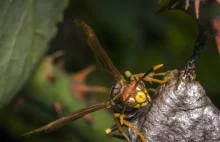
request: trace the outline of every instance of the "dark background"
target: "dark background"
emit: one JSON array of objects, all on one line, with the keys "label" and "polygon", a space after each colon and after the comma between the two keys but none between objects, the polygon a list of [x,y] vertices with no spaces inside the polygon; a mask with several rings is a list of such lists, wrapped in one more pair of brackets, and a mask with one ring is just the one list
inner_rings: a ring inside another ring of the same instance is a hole
[{"label": "dark background", "polygon": [[[65,53],[63,57],[56,59],[52,63],[64,62],[65,64],[60,71],[59,64],[49,64],[43,59],[25,87],[21,90],[13,101],[0,111],[0,123],[1,139],[6,139],[6,141],[89,141],[93,137],[102,140],[103,138],[107,141],[118,141],[109,137],[105,136],[104,130],[114,124],[112,115],[112,111],[106,112],[101,111],[102,114],[98,114],[94,116],[92,121],[77,120],[71,126],[60,129],[49,134],[42,133],[26,139],[20,136],[23,133],[41,126],[66,114],[85,106],[109,99],[108,93],[95,93],[89,92],[83,93],[87,99],[82,102],[78,100],[74,97],[74,91],[71,93],[71,83],[75,81],[72,73],[77,72],[91,65],[96,65],[97,69],[86,78],[86,84],[106,87],[110,88],[114,81],[105,72],[101,71],[102,67],[98,65],[92,52],[81,35],[80,31],[73,21],[77,18],[82,19],[93,28],[103,47],[110,57],[117,68],[122,73],[128,69],[133,73],[138,73],[146,71],[153,66],[161,63],[165,65],[160,71],[164,71],[176,69],[183,69],[191,55],[198,31],[196,24],[192,18],[184,12],[177,10],[167,11],[159,15],[154,14],[159,7],[158,3],[146,0],[132,1],[134,0],[113,0],[109,1],[97,0],[82,0],[80,1],[71,1],[67,9],[64,14],[63,22],[57,24],[58,32],[55,38],[51,40],[50,49],[44,57],[47,57],[57,51],[63,50]],[[220,66],[219,68],[220,61],[214,39],[210,37],[205,47],[196,62],[196,69],[197,79],[205,89],[208,95],[215,105],[219,108],[220,95],[219,83],[220,85]],[[60,115],[54,107],[53,99],[56,99],[58,94],[64,95],[69,93],[73,95],[70,102],[68,97],[61,103],[63,108]],[[48,77],[51,72],[52,77]],[[97,135],[92,135],[98,133]]]}]

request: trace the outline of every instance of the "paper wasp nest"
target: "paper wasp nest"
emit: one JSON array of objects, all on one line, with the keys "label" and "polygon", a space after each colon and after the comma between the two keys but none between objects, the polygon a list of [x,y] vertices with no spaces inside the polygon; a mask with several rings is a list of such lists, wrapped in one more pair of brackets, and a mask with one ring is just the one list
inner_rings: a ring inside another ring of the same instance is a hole
[{"label": "paper wasp nest", "polygon": [[[136,128],[147,138],[148,142],[207,142],[220,141],[220,114],[219,110],[215,107],[207,96],[204,89],[198,81],[192,80],[187,79],[185,80],[180,77],[180,73],[178,70],[174,70],[169,73],[173,78],[167,83],[162,85],[158,88],[157,93],[156,92],[157,97],[149,108],[145,108],[140,110],[137,115],[132,121]],[[135,134],[129,128],[129,132],[132,142],[138,142],[140,141],[139,137]]]}]

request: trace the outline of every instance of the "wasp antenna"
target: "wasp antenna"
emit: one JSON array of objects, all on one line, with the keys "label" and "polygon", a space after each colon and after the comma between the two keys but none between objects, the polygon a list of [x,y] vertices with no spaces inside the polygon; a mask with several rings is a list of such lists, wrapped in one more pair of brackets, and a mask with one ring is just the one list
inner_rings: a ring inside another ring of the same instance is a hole
[{"label": "wasp antenna", "polygon": [[160,67],[159,66],[159,64],[157,68],[156,66],[147,71],[139,80],[141,81],[142,80],[148,75],[155,70],[159,68],[162,66],[164,65],[160,64]]},{"label": "wasp antenna", "polygon": [[137,87],[140,82],[141,81],[148,75],[152,72],[154,71],[154,67],[152,68],[145,73],[144,74],[141,78],[139,78],[135,85],[135,89]]}]

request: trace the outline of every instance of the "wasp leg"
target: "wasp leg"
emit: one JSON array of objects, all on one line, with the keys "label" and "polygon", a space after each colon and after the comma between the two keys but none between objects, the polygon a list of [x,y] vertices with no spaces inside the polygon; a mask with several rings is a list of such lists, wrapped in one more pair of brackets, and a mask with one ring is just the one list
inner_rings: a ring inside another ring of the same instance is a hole
[{"label": "wasp leg", "polygon": [[[159,76],[163,76],[167,73],[166,72],[158,73],[153,73],[154,71],[162,67],[163,65],[164,64],[160,64],[158,65],[157,65],[153,67],[148,71],[150,73],[146,76],[148,77]],[[145,74],[143,73],[132,75],[130,71],[125,71],[125,76],[131,80],[139,80],[141,78],[143,78],[141,77]]]},{"label": "wasp leg", "polygon": [[[168,82],[171,78],[171,76],[169,76],[163,80],[155,79],[151,77],[146,76],[143,80],[147,81],[151,83],[154,82],[162,84]],[[152,72],[162,67],[163,65],[164,64],[160,64],[158,65],[157,65],[152,68]],[[163,76],[167,73],[165,72],[161,73],[156,73],[152,75],[154,76]]]},{"label": "wasp leg", "polygon": [[151,88],[147,88],[148,93],[149,92],[151,92],[155,93],[156,91],[156,89]]},{"label": "wasp leg", "polygon": [[[129,142],[130,142],[130,139],[127,135],[123,130],[122,126],[119,121],[118,117],[120,117],[120,114],[119,113],[115,113],[114,116],[114,118],[117,130],[116,128],[117,131],[118,129],[118,131],[124,138],[125,139]],[[113,136],[114,138],[114,135],[110,133],[113,133],[111,132],[116,131],[113,129],[112,131],[112,128],[107,128],[109,129],[105,129],[107,130],[105,131],[107,135]],[[117,138],[117,135],[116,136]]]},{"label": "wasp leg", "polygon": [[[164,64],[160,64],[158,65],[157,65],[151,68],[148,72],[147,78],[148,77],[152,77],[156,74],[158,76],[162,76],[166,74],[167,73],[154,73],[154,71],[162,67],[163,65]],[[134,75],[137,76],[141,78],[144,74],[145,73],[140,73],[142,74],[138,74]]]},{"label": "wasp leg", "polygon": [[111,133],[117,130],[118,130],[117,126],[115,125],[110,128],[106,129],[105,133],[110,136],[120,139],[126,140],[126,138],[122,135],[117,134],[113,134]]},{"label": "wasp leg", "polygon": [[163,72],[159,73],[154,73],[153,76],[164,76],[168,73],[166,72]]},{"label": "wasp leg", "polygon": [[163,84],[167,82],[171,79],[171,76],[166,77],[164,80],[155,79],[150,77],[145,77],[143,80],[151,83],[154,82],[158,83]]},{"label": "wasp leg", "polygon": [[130,142],[130,139],[127,135],[123,130],[122,126],[117,118],[118,117],[114,117],[115,122],[118,130],[120,134],[124,136],[127,141]]},{"label": "wasp leg", "polygon": [[123,124],[130,128],[141,138],[142,142],[147,142],[147,141],[141,132],[135,128],[133,124],[126,120],[125,121],[126,115],[125,114],[121,114],[120,116],[119,114],[119,119],[122,126]]},{"label": "wasp leg", "polygon": [[125,125],[130,128],[141,138],[142,142],[147,142],[146,138],[145,138],[141,132],[135,128],[133,124],[126,120],[123,120],[124,125]]},{"label": "wasp leg", "polygon": [[[154,71],[162,67],[163,65],[164,64],[160,64],[158,65],[157,65],[153,67],[149,70],[147,75],[145,76],[143,80],[150,82],[150,83],[153,82],[161,83],[162,84],[168,81],[169,81],[170,78],[168,77],[164,80],[153,79],[154,76],[165,76],[167,73],[168,72],[154,73]],[[138,79],[143,77],[144,74],[147,74],[145,73],[143,73],[132,75],[131,74],[129,71],[126,71],[126,76],[130,77],[131,78],[136,78],[137,81]]]},{"label": "wasp leg", "polygon": [[155,66],[152,68],[152,71],[154,71],[162,67],[163,65],[164,64],[159,64]]},{"label": "wasp leg", "polygon": [[120,124],[123,125],[124,118],[127,116],[124,114],[122,114],[119,116]]}]

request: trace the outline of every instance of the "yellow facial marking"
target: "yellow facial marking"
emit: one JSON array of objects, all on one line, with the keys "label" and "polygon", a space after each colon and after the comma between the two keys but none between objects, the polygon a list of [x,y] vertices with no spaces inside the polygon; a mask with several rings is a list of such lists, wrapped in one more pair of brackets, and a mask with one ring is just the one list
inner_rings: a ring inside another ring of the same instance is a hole
[{"label": "yellow facial marking", "polygon": [[130,97],[128,101],[131,102],[135,102],[135,99],[132,97]]},{"label": "yellow facial marking", "polygon": [[140,104],[135,104],[137,105],[133,106],[133,108],[140,108]]},{"label": "yellow facial marking", "polygon": [[143,91],[139,91],[135,97],[136,102],[138,103],[142,103],[146,101],[146,95]]},{"label": "yellow facial marking", "polygon": [[137,86],[136,89],[138,91],[142,90]]},{"label": "yellow facial marking", "polygon": [[143,103],[142,102],[141,107],[144,107],[148,105],[148,103]]}]

